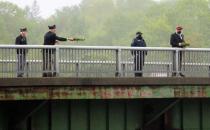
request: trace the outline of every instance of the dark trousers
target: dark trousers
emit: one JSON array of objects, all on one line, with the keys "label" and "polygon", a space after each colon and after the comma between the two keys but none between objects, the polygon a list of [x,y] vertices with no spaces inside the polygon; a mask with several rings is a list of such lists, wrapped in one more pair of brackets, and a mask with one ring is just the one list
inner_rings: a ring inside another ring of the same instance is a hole
[{"label": "dark trousers", "polygon": [[55,77],[56,75],[56,63],[55,59],[56,59],[55,55],[56,53],[55,49],[43,49],[43,77]]},{"label": "dark trousers", "polygon": [[26,54],[24,53],[18,53],[17,56],[17,61],[18,59],[17,66],[17,77],[23,77],[26,63]]},{"label": "dark trousers", "polygon": [[136,54],[134,57],[134,65],[135,77],[142,77],[143,75],[143,71],[142,73],[144,64],[144,59],[145,59],[143,54]]},{"label": "dark trousers", "polygon": [[[179,52],[178,57],[178,70],[181,75],[182,68],[182,66],[183,56],[184,52]],[[173,69],[172,76],[176,76],[177,72],[176,71],[176,61],[177,63],[176,58],[176,52],[174,52],[173,55]]]}]

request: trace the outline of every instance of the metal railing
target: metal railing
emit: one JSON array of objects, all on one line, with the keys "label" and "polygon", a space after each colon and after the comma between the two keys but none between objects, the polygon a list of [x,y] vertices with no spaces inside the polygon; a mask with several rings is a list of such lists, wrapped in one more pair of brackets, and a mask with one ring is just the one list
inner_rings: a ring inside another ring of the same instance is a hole
[{"label": "metal railing", "polygon": [[170,77],[175,74],[179,75],[181,73],[188,77],[210,77],[210,49],[192,48],[183,49],[177,48],[160,48],[156,47],[138,48],[125,47],[85,46],[57,46],[29,45],[25,46],[5,45],[0,45],[0,78],[15,77],[43,77],[41,76],[48,77],[54,76],[67,77],[132,77],[136,76],[153,77]]}]

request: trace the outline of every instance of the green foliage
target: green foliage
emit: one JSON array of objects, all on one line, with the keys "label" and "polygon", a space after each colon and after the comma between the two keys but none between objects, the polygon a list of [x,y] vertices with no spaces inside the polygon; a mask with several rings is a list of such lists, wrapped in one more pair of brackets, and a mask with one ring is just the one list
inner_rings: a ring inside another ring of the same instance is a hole
[{"label": "green foliage", "polygon": [[5,44],[8,43],[12,43],[14,40],[14,38],[16,35],[14,31],[22,26],[22,23],[24,26],[25,22],[22,20],[25,19],[25,15],[23,10],[19,9],[17,6],[10,3],[4,2],[0,2],[0,34],[1,32],[0,38],[0,42]]},{"label": "green foliage", "polygon": [[54,24],[58,25],[58,35],[66,37],[72,36],[85,38],[87,40],[78,44],[81,45],[111,45],[118,46],[120,45],[129,46],[137,31],[141,31],[148,45],[149,46],[166,47],[170,46],[169,43],[170,35],[174,32],[177,25],[182,25],[184,28],[184,32],[186,41],[191,44],[191,47],[209,47],[210,39],[209,40],[210,32],[210,15],[209,0],[164,0],[157,2],[150,0],[83,0],[79,6],[69,7],[64,7],[63,9],[57,10],[55,14],[49,18],[45,19],[40,18],[39,13],[39,8],[35,1],[32,8],[28,7],[24,10],[19,8],[15,5],[7,2],[0,2],[0,43],[4,44],[8,43],[9,44],[14,43],[14,39],[18,34],[20,27],[25,26],[29,28],[29,42],[32,44],[43,44],[43,34],[48,31],[47,25]]}]

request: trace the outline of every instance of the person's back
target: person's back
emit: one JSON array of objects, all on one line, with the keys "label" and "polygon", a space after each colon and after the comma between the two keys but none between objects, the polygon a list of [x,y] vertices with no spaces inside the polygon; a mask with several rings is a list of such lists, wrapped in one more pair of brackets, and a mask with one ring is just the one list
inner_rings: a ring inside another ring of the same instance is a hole
[{"label": "person's back", "polygon": [[[132,50],[131,52],[134,57],[134,65],[135,77],[142,77],[143,75],[143,71],[142,73],[143,69],[145,56],[147,53],[148,52],[144,50],[140,50],[139,49],[135,50]],[[137,32],[136,34],[136,38],[134,38],[131,44],[131,47],[146,47],[146,43],[142,36],[142,33],[141,32]]]},{"label": "person's back", "polygon": [[[131,47],[146,47],[147,46],[145,41],[142,36],[142,33],[138,32],[135,34],[138,35],[134,38],[132,44],[131,42]],[[135,50],[137,51],[132,51],[132,55],[136,56],[137,54],[141,54],[141,52],[144,52],[146,55],[146,53],[147,52],[143,51]]]},{"label": "person's back", "polygon": [[146,43],[144,39],[142,38],[137,37],[135,38],[134,38],[132,43],[131,46],[134,47],[146,47]]},{"label": "person's back", "polygon": [[[55,53],[56,55],[56,49],[54,48],[47,48],[43,49],[43,77],[53,77],[51,76],[55,77],[57,72],[56,73],[56,68],[55,63],[56,65],[56,58]],[[54,45],[59,41],[65,41],[70,40],[71,42],[72,38],[68,38],[58,37],[56,34],[56,25],[51,25],[53,26],[48,26],[49,30],[44,36],[44,45]]]},{"label": "person's back", "polygon": [[44,45],[55,45],[56,41],[56,34],[49,31],[49,32],[46,33],[44,37]]}]

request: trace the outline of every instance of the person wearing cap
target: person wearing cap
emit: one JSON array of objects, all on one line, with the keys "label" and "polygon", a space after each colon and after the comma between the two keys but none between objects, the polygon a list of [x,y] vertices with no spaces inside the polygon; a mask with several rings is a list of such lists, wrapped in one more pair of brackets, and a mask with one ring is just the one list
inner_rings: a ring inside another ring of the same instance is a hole
[{"label": "person wearing cap", "polygon": [[[170,45],[174,48],[182,48],[186,47],[186,44],[184,38],[184,34],[182,33],[183,27],[181,26],[177,26],[176,28],[176,32],[172,34],[171,33],[170,41]],[[183,55],[181,51],[179,54],[179,65],[178,69],[180,69],[177,71],[181,72],[178,74],[182,77],[185,77],[185,75],[181,73],[182,63],[182,55]],[[175,67],[176,69],[176,56],[174,52],[173,57],[173,69],[172,76],[176,76],[176,72],[174,71],[176,71]]]},{"label": "person wearing cap", "polygon": [[[56,64],[55,57],[55,53],[56,53],[55,49],[43,49],[43,77],[55,77],[56,75],[56,71],[55,62]],[[44,45],[54,45],[60,41],[65,41],[70,40],[68,41],[73,41],[73,38],[66,38],[60,37],[56,35],[56,25],[51,25],[53,26],[48,26],[49,30],[44,36]]]},{"label": "person wearing cap", "polygon": [[[25,66],[26,62],[26,56],[27,50],[25,49],[18,48],[17,51],[17,61],[18,59],[17,66],[17,77],[23,77],[24,73]],[[21,28],[20,31],[20,35],[16,37],[15,44],[16,45],[27,45],[27,37],[26,39],[27,33],[27,28]]]},{"label": "person wearing cap", "polygon": [[[138,49],[139,50],[132,50],[131,52],[134,57],[134,65],[135,77],[142,77],[143,75],[143,68],[145,59],[145,55],[147,55],[147,51],[143,51]],[[133,40],[131,44],[131,47],[145,47],[147,46],[145,41],[143,37],[142,38],[142,34],[141,32],[137,32],[136,35],[136,36]]]}]

